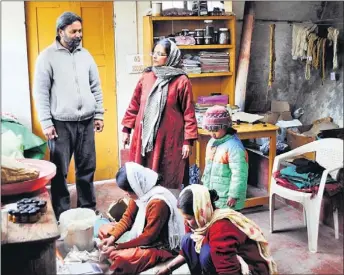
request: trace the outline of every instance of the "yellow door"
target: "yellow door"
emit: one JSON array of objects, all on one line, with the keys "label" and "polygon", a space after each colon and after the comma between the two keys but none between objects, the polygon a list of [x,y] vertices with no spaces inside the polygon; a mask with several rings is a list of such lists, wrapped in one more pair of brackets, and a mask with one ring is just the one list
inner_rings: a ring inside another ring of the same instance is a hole
[{"label": "yellow door", "polygon": [[[31,90],[31,99],[33,128],[33,132],[44,138],[37,115],[32,97],[32,91],[35,63],[37,57],[39,53],[54,41],[56,33],[56,20],[60,14],[66,11],[74,12],[81,16],[83,20],[83,45],[92,55],[97,63],[102,85],[105,114],[104,119],[105,126],[103,133],[96,133],[96,147],[97,169],[95,175],[95,180],[100,180],[114,178],[119,166],[118,155],[117,114],[115,82],[115,62],[114,39],[113,11],[113,2],[26,2],[25,4],[27,35],[29,75]],[[74,160],[72,159],[68,176],[68,182],[75,183],[75,177]],[[49,153],[45,156],[48,160]]]}]

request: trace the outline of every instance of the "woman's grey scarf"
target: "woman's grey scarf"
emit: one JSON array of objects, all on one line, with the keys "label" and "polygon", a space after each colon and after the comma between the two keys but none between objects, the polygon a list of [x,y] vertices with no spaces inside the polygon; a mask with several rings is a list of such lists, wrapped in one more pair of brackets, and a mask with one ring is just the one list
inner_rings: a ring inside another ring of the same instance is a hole
[{"label": "woman's grey scarf", "polygon": [[147,69],[153,71],[157,78],[147,99],[147,100],[144,112],[142,128],[142,147],[141,152],[142,156],[145,156],[145,153],[152,151],[155,139],[160,123],[161,119],[167,100],[169,82],[177,76],[186,74],[183,70],[176,67],[180,64],[181,58],[181,53],[175,43],[171,41],[171,51],[165,66],[155,66]]}]

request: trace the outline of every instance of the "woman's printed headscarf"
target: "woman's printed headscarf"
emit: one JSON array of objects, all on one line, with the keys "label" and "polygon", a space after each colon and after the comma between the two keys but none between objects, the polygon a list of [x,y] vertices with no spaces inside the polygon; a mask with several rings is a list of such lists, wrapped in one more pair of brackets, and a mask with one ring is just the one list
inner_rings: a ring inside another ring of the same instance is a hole
[{"label": "woman's printed headscarf", "polygon": [[[251,239],[257,242],[258,247],[260,254],[268,263],[270,274],[277,274],[277,266],[272,257],[269,250],[268,243],[258,225],[257,225],[242,214],[229,208],[227,209],[218,209],[214,210],[212,207],[209,191],[204,185],[194,184],[183,189],[180,195],[181,197],[185,190],[191,190],[193,195],[193,211],[196,222],[199,227],[193,231],[191,237],[196,243],[195,249],[199,254],[200,252],[203,240],[208,230],[216,221],[224,219],[229,219],[236,227],[247,235]],[[240,256],[238,257],[242,267],[247,265]]]}]

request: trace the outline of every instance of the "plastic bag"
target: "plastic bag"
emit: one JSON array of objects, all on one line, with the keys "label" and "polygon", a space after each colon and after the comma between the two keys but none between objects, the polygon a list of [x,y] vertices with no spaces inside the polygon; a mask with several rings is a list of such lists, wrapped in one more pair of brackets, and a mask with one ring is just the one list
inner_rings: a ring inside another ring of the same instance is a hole
[{"label": "plastic bag", "polygon": [[42,139],[34,134],[26,127],[16,121],[12,119],[8,118],[2,116],[1,121],[1,126],[2,136],[9,131],[13,132],[17,136],[21,136],[22,140],[21,141],[21,145],[23,148],[23,154],[25,158],[39,159],[43,159],[47,148],[47,142]]},{"label": "plastic bag", "polygon": [[24,147],[22,141],[22,136],[20,135],[15,135],[13,131],[9,130],[8,130],[1,135],[1,141],[2,155],[7,157],[14,158],[24,158]]},{"label": "plastic bag", "polygon": [[190,165],[189,172],[189,179],[190,177],[189,182],[191,184],[199,184],[200,182],[200,171],[199,167],[195,164],[191,166]]}]

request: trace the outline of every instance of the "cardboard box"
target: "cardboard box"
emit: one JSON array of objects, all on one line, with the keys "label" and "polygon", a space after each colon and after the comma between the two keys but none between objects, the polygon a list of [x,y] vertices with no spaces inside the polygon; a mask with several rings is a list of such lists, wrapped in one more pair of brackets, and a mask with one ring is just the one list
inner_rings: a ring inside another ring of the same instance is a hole
[{"label": "cardboard box", "polygon": [[279,113],[268,112],[264,114],[261,114],[265,116],[264,117],[261,121],[272,124],[276,124],[280,115]]},{"label": "cardboard box", "polygon": [[278,118],[278,122],[279,120],[288,121],[293,120],[293,116],[292,118],[291,113],[290,111],[283,111],[285,112],[281,112]]},{"label": "cardboard box", "polygon": [[[301,146],[314,141],[316,140],[316,137],[310,137],[299,134],[294,132],[289,129],[287,129],[287,135],[286,133],[287,143],[291,149],[294,149]],[[313,125],[304,125],[297,127],[301,133],[308,131],[312,128]],[[303,155],[306,158],[313,160],[315,159],[315,153],[308,153]]]},{"label": "cardboard box", "polygon": [[288,102],[286,101],[280,101],[272,100],[271,103],[271,112],[281,113],[284,112],[288,112],[290,111],[290,107]]},{"label": "cardboard box", "polygon": [[279,120],[289,121],[294,119],[293,118],[290,111],[290,107],[288,102],[284,101],[280,101],[272,100],[271,105],[271,111],[268,112],[264,114],[262,114],[264,117],[261,121],[272,124],[276,124]]}]

